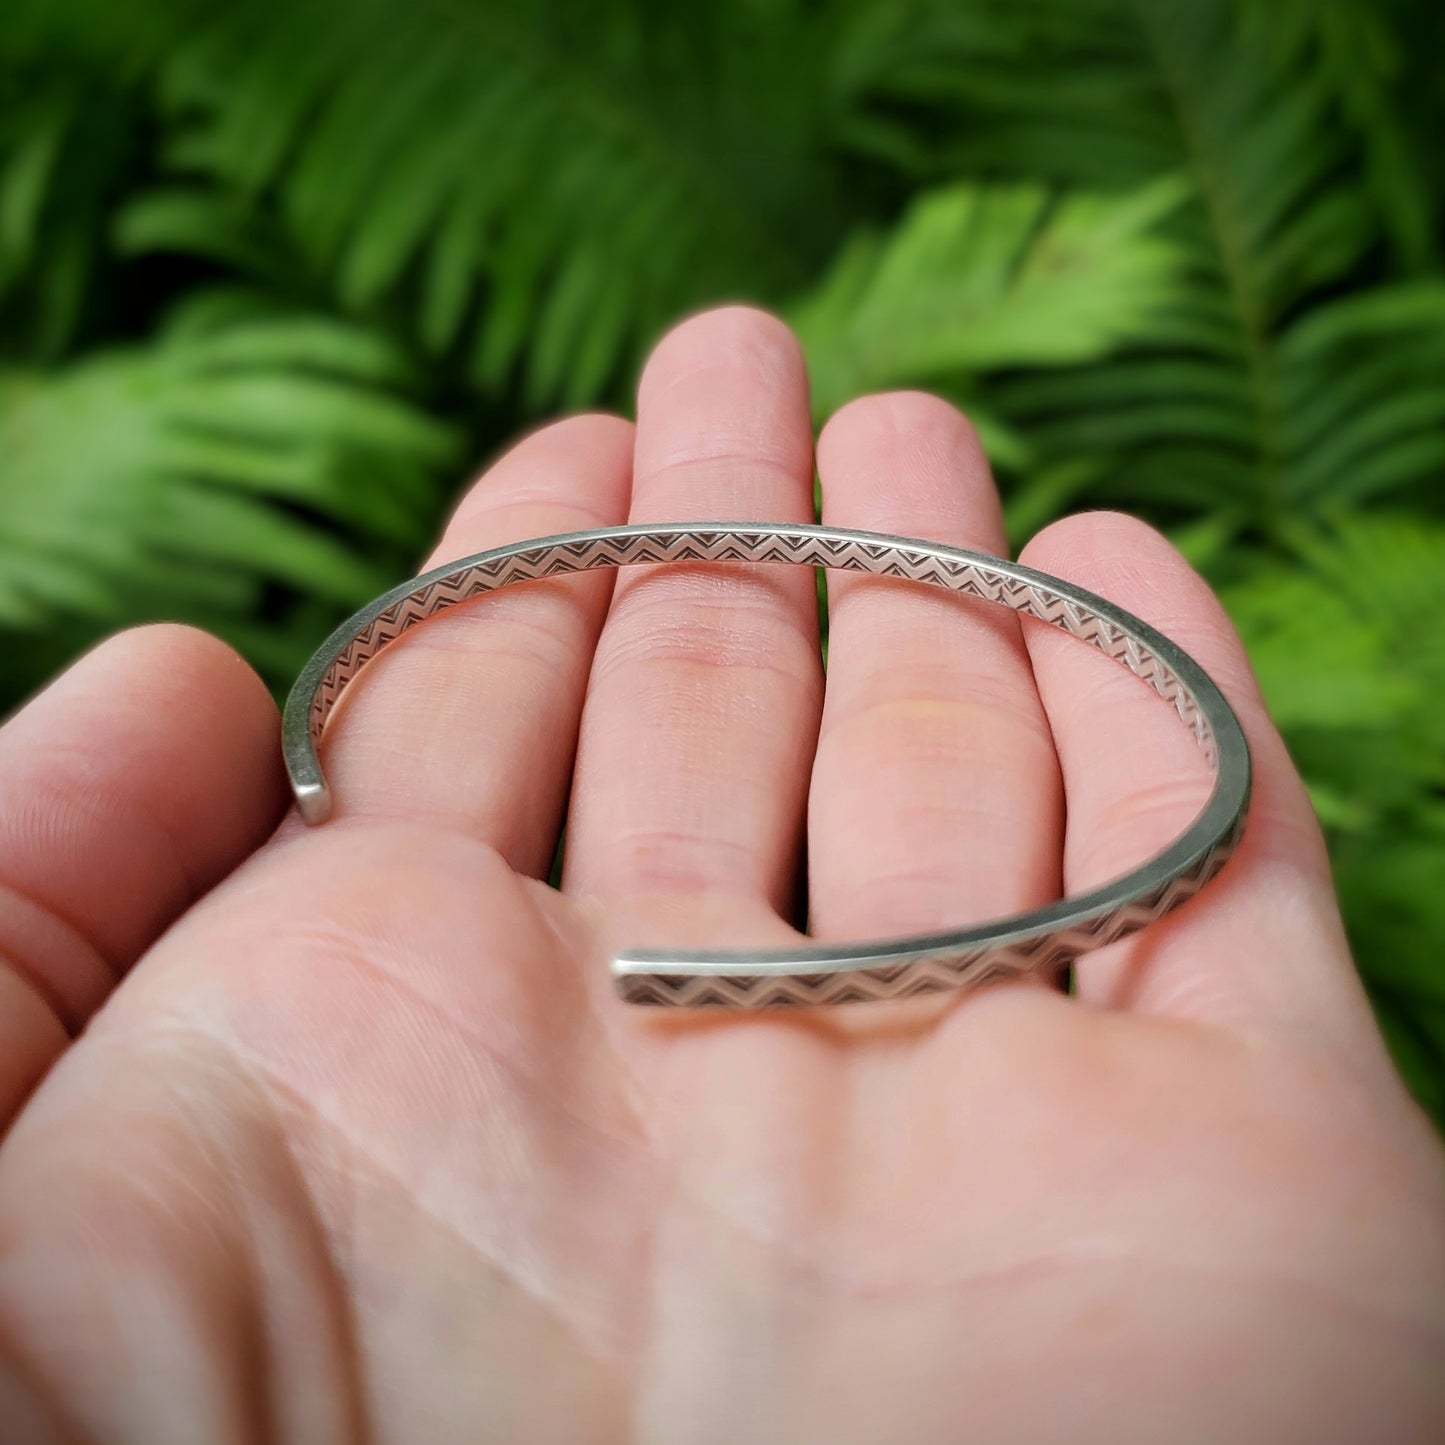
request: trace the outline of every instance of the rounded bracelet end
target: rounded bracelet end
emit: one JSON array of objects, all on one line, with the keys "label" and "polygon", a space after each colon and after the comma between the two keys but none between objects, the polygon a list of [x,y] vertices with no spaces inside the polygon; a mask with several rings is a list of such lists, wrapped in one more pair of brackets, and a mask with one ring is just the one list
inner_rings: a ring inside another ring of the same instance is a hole
[{"label": "rounded bracelet end", "polygon": [[622,953],[610,959],[609,969],[615,994],[623,1002],[636,1005],[655,1005],[673,1002],[672,992],[659,977],[656,964]]},{"label": "rounded bracelet end", "polygon": [[305,823],[312,826],[325,822],[332,812],[332,796],[328,785],[324,781],[300,783],[295,786],[294,794],[298,812]]}]

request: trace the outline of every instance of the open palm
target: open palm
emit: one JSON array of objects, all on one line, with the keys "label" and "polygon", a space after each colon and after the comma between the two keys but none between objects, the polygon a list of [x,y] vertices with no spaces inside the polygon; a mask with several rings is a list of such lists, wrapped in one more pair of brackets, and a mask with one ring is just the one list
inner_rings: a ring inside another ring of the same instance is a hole
[{"label": "open palm", "polygon": [[[129,634],[83,662],[0,733],[0,1024],[11,1126],[0,1166],[0,1439],[133,1441],[876,1442],[1109,1440],[1437,1440],[1445,1425],[1445,1169],[1430,1132],[1393,1078],[1352,969],[1312,813],[1216,601],[1164,540],[1129,518],[1087,515],[1056,524],[1029,544],[1024,560],[1101,592],[1163,628],[1211,669],[1242,715],[1256,757],[1257,797],[1243,850],[1204,895],[1143,936],[1080,961],[1073,998],[1042,981],[894,1008],[685,1018],[629,1009],[611,997],[604,960],[618,943],[780,944],[799,924],[838,939],[943,927],[1017,910],[1112,877],[1180,831],[1208,788],[1192,739],[1146,687],[1068,638],[956,597],[876,578],[833,577],[826,696],[812,576],[793,569],[667,568],[520,587],[438,618],[375,661],[325,740],[338,813],[315,831],[280,813],[274,713],[253,677],[216,642],[175,628]],[[660,344],[641,381],[638,421],[576,417],[523,440],[465,498],[436,560],[526,536],[628,520],[811,519],[814,458],[802,357],[785,327],[733,308],[687,321]],[[943,402],[907,393],[857,401],[831,420],[816,447],[825,521],[1003,551],[998,500],[971,429]],[[563,890],[545,885],[567,811]]]}]

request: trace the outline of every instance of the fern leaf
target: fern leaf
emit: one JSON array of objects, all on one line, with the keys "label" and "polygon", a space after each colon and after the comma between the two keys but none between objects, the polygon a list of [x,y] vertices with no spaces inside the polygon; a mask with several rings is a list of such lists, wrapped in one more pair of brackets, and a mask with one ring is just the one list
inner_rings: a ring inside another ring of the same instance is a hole
[{"label": "fern leaf", "polygon": [[1445,934],[1445,897],[1438,885],[1445,862],[1445,727],[1438,700],[1445,688],[1445,525],[1406,515],[1345,513],[1325,528],[1298,524],[1290,530],[1291,557],[1264,562],[1225,594],[1269,701],[1322,812],[1354,950],[1399,1063],[1422,1100],[1439,1110],[1445,1102],[1445,1032],[1430,1021],[1445,1021],[1445,963],[1438,942]]},{"label": "fern leaf", "polygon": [[132,600],[143,594],[149,609],[202,621],[216,620],[218,580],[227,611],[243,610],[278,583],[341,607],[363,600],[391,574],[380,562],[416,545],[428,510],[415,502],[454,455],[454,437],[419,414],[399,389],[407,369],[392,347],[346,323],[255,310],[220,322],[184,319],[151,345],[98,354],[59,370],[6,373],[0,383],[0,448],[8,462],[0,477],[0,625],[10,631],[43,631],[71,618],[98,630],[129,619]]},{"label": "fern leaf", "polygon": [[1057,199],[1041,186],[948,186],[923,194],[887,235],[863,235],[850,244],[814,293],[797,305],[791,316],[808,352],[816,408],[824,414],[849,397],[881,386],[934,383],[968,373],[1022,366],[1057,366],[1098,358],[1145,331],[1180,285],[1180,251],[1157,235],[1157,222],[1183,199],[1183,187],[1168,181],[1126,198],[1076,194]]},{"label": "fern leaf", "polygon": [[[1325,42],[1339,34],[1346,0],[1332,0],[1314,17],[1221,0],[1137,0],[1114,17],[1129,38],[1117,43],[1117,65],[1135,67],[1177,164],[1192,180],[1195,202],[1180,211],[1172,234],[1188,254],[1189,284],[1172,313],[1159,319],[1146,343],[1085,373],[1011,378],[989,393],[1004,418],[1031,437],[1040,459],[1085,453],[1107,459],[1108,491],[1114,500],[1202,510],[1225,504],[1271,535],[1294,507],[1319,507],[1368,496],[1430,496],[1445,469],[1445,383],[1441,382],[1440,282],[1427,279],[1389,280],[1359,289],[1365,257],[1387,241],[1368,187],[1375,151],[1359,129],[1360,101]],[[1053,14],[1054,0],[1025,0],[1024,11]],[[1397,241],[1408,252],[1417,222],[1406,218]],[[1165,374],[1178,384],[1171,399],[1158,395]],[[1086,0],[1100,14],[1110,0]],[[1075,143],[1061,128],[1059,146]]]},{"label": "fern leaf", "polygon": [[[354,314],[384,314],[422,344],[470,354],[474,379],[495,390],[518,378],[532,407],[592,398],[677,312],[723,296],[783,297],[830,251],[840,209],[834,166],[816,130],[828,96],[824,63],[797,64],[828,31],[801,6],[776,7],[762,45],[747,7],[665,13],[639,0],[624,0],[602,15],[579,3],[551,15],[495,0],[393,7],[374,0],[260,0],[223,14],[177,2],[164,93],[172,109],[170,160],[189,188],[185,208],[174,195],[143,201],[121,224],[127,246],[193,251],[258,273],[233,217],[264,193],[305,274],[327,277],[337,300]],[[670,46],[688,80],[669,84],[655,69]],[[786,83],[769,81],[782,53],[796,60]]]},{"label": "fern leaf", "polygon": [[102,217],[132,152],[136,119],[134,98],[106,78],[13,60],[0,70],[0,330],[5,351],[46,360],[58,359],[76,339],[94,302],[104,230]]}]

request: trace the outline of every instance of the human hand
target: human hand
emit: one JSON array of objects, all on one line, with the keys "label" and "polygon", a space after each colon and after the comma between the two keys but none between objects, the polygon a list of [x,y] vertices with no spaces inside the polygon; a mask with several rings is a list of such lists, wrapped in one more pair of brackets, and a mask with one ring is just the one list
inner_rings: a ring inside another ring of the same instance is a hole
[{"label": "human hand", "polygon": [[[1230,696],[1252,741],[1257,788],[1242,850],[1201,897],[1140,936],[1079,960],[1076,998],[1038,981],[893,1008],[678,1018],[618,1004],[604,962],[618,943],[782,944],[805,907],[815,934],[848,939],[962,924],[1101,883],[1178,833],[1208,791],[1203,761],[1176,716],[1134,678],[1065,636],[951,595],[882,579],[832,575],[826,697],[811,575],[794,569],[680,569],[596,574],[511,590],[435,619],[375,661],[326,734],[337,815],[319,830],[283,822],[274,712],[257,683],[219,644],[174,628],[128,635],[87,658],[0,733],[0,1002],[10,1107],[59,1054],[0,1148],[0,1414],[7,1441],[601,1442],[1428,1441],[1445,1430],[1445,1162],[1386,1059],[1345,947],[1317,825],[1219,604],[1162,537],[1127,517],[1095,514],[1055,523],[1022,556],[1138,612],[1195,654]],[[461,503],[435,561],[531,535],[630,520],[811,519],[813,454],[802,358],[784,326],[732,308],[686,321],[659,345],[641,381],[638,425],[592,415],[549,426],[501,459]],[[1003,551],[998,498],[969,425],[942,401],[904,393],[853,402],[827,424],[817,447],[825,521]],[[565,807],[569,816],[562,891],[545,886]],[[65,1041],[139,954],[81,1038]]]}]

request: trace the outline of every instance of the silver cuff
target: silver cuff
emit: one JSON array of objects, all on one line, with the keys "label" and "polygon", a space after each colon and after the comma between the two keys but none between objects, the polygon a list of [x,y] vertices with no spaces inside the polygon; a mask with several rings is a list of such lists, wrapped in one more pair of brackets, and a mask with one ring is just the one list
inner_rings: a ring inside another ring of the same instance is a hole
[{"label": "silver cuff", "polygon": [[926,583],[1005,606],[1068,632],[1123,665],[1172,705],[1208,759],[1214,787],[1201,812],[1172,844],[1137,868],[1084,894],[983,926],[855,944],[767,950],[627,950],[612,961],[617,990],[627,1002],[658,1005],[756,1007],[897,999],[1050,969],[1139,930],[1189,899],[1223,866],[1241,838],[1250,789],[1250,756],[1240,722],[1200,664],[1148,624],[1094,594],[1038,571],[986,555],[921,540],[802,524],[697,523],[617,526],[522,541],[446,564],[393,589],[343,623],[312,656],[287,697],[282,747],[300,814],[309,823],[321,823],[330,813],[331,795],[316,753],[325,721],[344,689],[368,661],[411,627],[449,607],[511,584],[603,567],[702,562],[776,563],[857,571]]}]

